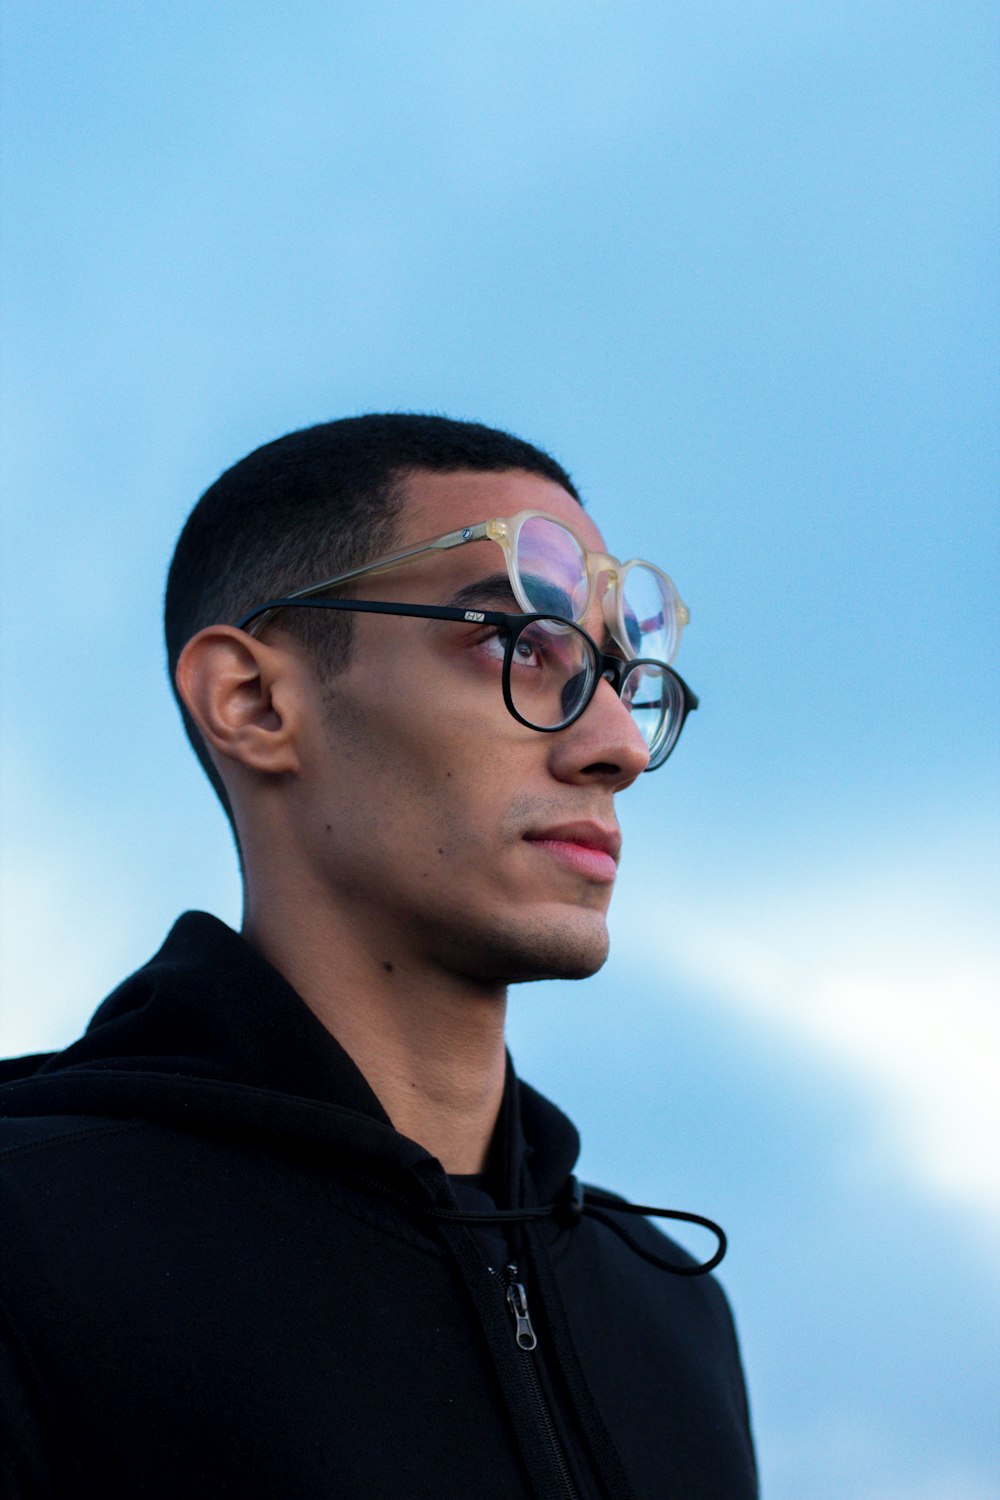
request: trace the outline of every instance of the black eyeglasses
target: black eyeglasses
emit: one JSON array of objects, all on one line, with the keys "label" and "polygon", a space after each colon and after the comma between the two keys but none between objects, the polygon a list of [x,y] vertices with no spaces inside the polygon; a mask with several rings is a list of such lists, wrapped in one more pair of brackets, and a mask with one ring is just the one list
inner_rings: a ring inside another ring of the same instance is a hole
[{"label": "black eyeglasses", "polygon": [[635,721],[649,752],[648,772],[663,765],[675,746],[688,713],[698,707],[698,698],[666,663],[644,657],[629,661],[604,653],[583,629],[560,616],[471,610],[451,607],[362,601],[287,597],[269,600],[239,619],[237,627],[255,635],[273,610],[288,608],[332,609],[448,621],[492,627],[497,644],[502,647],[502,692],[507,709],[517,721],[536,731],[549,734],[567,728],[585,712],[602,680],[609,682]]}]

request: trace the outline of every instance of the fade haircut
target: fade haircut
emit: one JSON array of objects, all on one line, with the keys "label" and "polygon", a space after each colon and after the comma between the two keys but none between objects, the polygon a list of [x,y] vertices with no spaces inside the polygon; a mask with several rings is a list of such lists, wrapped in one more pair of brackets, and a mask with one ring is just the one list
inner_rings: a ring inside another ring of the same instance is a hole
[{"label": "fade haircut", "polygon": [[[232,822],[230,803],[203,739],[176,691],[176,664],[186,642],[208,624],[234,623],[258,604],[367,562],[392,547],[405,497],[403,479],[412,469],[435,472],[523,470],[557,482],[579,502],[580,497],[567,472],[544,451],[499,429],[434,415],[393,413],[364,415],[310,426],[264,445],[231,467],[201,496],[181,532],[168,574],[165,602],[165,631],[170,678],[191,744]],[[349,658],[352,624],[349,613],[290,609],[282,618],[282,627],[309,651],[323,681],[343,669]]]}]

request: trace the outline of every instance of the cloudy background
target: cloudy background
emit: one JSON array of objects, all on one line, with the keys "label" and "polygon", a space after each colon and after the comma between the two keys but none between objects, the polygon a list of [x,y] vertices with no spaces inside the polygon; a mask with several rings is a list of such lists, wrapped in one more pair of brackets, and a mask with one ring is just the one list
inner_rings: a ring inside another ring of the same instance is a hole
[{"label": "cloudy background", "polygon": [[985,1500],[996,1497],[1000,1215],[997,1100],[1000,866],[997,553],[996,12],[977,0],[739,0],[540,3],[199,4],[6,0],[3,72],[3,189],[2,928],[2,1050],[57,1048],[76,1034],[102,993],[152,951],[179,909],[199,905],[238,923],[238,887],[226,830],[181,735],[164,681],[158,614],[167,559],[187,509],[222,468],[262,441],[315,420],[370,409],[432,409],[512,427],[568,464],[614,551],[662,561],[693,608],[679,665],[703,700],[675,760],[622,799],[626,847],[608,968],[588,984],[517,991],[511,1035],[521,1072],[567,1107],[583,1130],[585,1173],[638,1199],[711,1212],[732,1235],[724,1273],[743,1335],[767,1500]]}]

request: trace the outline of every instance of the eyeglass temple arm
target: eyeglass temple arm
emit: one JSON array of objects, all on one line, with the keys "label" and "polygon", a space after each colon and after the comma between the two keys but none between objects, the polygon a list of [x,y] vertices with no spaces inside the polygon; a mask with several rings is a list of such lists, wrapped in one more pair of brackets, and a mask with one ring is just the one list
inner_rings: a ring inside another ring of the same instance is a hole
[{"label": "eyeglass temple arm", "polygon": [[235,627],[255,636],[261,623],[285,607],[370,613],[504,626],[509,629],[519,624],[525,617],[507,612],[474,610],[450,606],[416,605],[395,602],[298,598],[290,595],[267,601],[237,621]]},{"label": "eyeglass temple arm", "polygon": [[[437,538],[419,543],[412,547],[349,570],[313,585],[291,592],[284,597],[287,601],[307,599],[359,577],[386,571],[410,559],[434,550],[447,550],[472,540],[480,539],[487,536],[489,523],[484,522],[447,533]],[[255,617],[251,634],[258,635],[276,611],[276,607]]]},{"label": "eyeglass temple arm", "polygon": [[463,528],[429,541],[422,542],[400,552],[388,555],[371,563],[365,564],[303,589],[291,592],[286,597],[292,599],[310,597],[327,589],[360,576],[383,571],[424,553],[436,550],[446,550],[486,535],[486,522],[476,526]]}]

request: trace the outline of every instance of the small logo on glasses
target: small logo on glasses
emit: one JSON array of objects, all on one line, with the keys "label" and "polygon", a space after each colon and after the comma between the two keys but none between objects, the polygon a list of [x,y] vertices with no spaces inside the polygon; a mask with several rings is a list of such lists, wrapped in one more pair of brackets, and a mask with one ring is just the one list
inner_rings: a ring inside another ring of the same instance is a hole
[{"label": "small logo on glasses", "polygon": [[471,622],[482,622],[486,619],[484,613],[473,611],[464,611],[464,620]]}]

